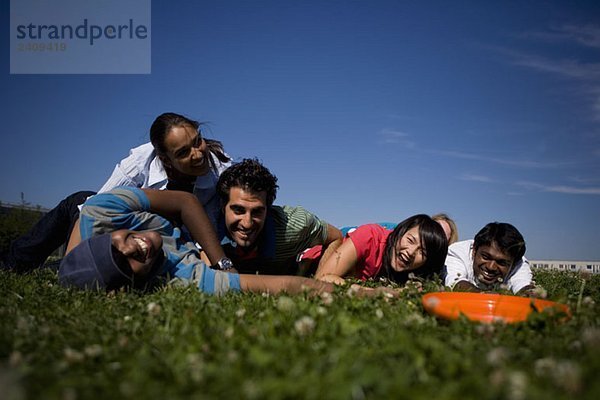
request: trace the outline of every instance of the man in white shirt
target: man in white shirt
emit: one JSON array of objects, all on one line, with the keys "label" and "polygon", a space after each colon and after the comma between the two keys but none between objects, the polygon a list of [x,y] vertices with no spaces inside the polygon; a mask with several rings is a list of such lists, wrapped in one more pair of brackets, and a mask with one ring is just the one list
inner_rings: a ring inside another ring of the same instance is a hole
[{"label": "man in white shirt", "polygon": [[514,294],[527,295],[532,294],[534,287],[529,263],[524,256],[526,248],[524,239],[520,232],[511,224],[494,222],[488,224],[478,232],[474,239],[455,243],[449,247],[445,265],[445,285],[456,291],[463,291],[476,292],[503,289],[511,290]]}]

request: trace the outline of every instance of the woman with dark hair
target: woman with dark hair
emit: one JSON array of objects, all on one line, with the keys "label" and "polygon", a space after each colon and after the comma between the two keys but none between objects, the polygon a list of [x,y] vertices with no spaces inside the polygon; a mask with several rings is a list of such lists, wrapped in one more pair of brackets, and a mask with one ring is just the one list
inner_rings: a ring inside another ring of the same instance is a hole
[{"label": "woman with dark hair", "polygon": [[155,119],[150,128],[150,142],[131,150],[129,156],[117,164],[111,176],[99,191],[101,193],[119,186],[129,186],[143,188],[180,190],[194,193],[204,207],[211,221],[215,225],[219,210],[219,201],[216,191],[216,184],[221,173],[232,164],[232,159],[224,150],[221,142],[203,137],[201,131],[201,123],[179,114],[169,112],[161,114]]},{"label": "woman with dark hair", "polygon": [[[155,119],[150,129],[150,142],[130,150],[130,155],[117,164],[112,174],[99,191],[105,192],[120,186],[126,186],[153,189],[169,189],[193,192],[201,202],[214,228],[219,214],[219,199],[216,193],[216,184],[221,173],[232,164],[231,159],[225,152],[220,141],[203,138],[200,129],[200,123],[177,113],[163,113]],[[55,208],[51,210],[29,231],[12,242],[9,249],[0,256],[0,268],[26,272],[41,266],[52,252],[68,241],[70,234],[79,215],[79,208],[88,197],[96,193],[86,191],[72,194],[61,201]]]},{"label": "woman with dark hair", "polygon": [[329,255],[325,255],[321,261],[315,275],[317,279],[340,284],[344,282],[344,277],[351,277],[364,280],[371,278],[384,277],[399,283],[405,282],[408,278],[408,273],[413,272],[420,276],[428,276],[441,271],[447,253],[448,241],[441,225],[423,213],[406,219],[400,223],[392,230],[387,229],[377,224],[371,224],[363,225],[348,234],[342,244]]},{"label": "woman with dark hair", "polygon": [[[201,152],[208,162],[207,166],[213,171],[222,171],[230,165],[231,159],[225,152],[220,141],[201,137],[201,123],[176,113],[163,113],[155,119],[150,129],[150,142],[144,144],[130,150],[129,156],[120,161],[115,167],[112,174],[99,191],[104,192],[118,186],[126,186],[157,189],[165,189],[169,185],[176,185],[185,184],[186,191],[191,191],[189,186],[194,184],[194,178],[210,173],[206,168],[200,170],[186,169],[186,162],[174,164],[169,151],[171,150],[165,142],[175,128],[189,127],[192,131],[192,135],[198,134],[198,148],[202,147]],[[177,170],[178,165],[182,166],[186,170]]]}]

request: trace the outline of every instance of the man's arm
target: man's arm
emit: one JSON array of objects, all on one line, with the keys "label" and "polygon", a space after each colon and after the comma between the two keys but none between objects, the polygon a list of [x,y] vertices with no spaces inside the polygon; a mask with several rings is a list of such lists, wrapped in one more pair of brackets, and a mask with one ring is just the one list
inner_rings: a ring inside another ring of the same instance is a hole
[{"label": "man's arm", "polygon": [[529,262],[524,256],[517,264],[515,267],[515,272],[510,276],[509,281],[510,287],[515,294],[528,296],[527,291],[531,291],[535,288],[533,282],[533,276]]},{"label": "man's arm", "polygon": [[207,215],[202,205],[196,197],[190,193],[178,191],[164,191],[148,189],[143,189],[150,202],[150,207],[151,211],[171,220],[181,221],[187,228],[194,240],[199,243],[207,254],[213,266],[226,255],[225,254],[219,243],[217,236]]},{"label": "man's arm", "polygon": [[449,246],[444,268],[445,272],[444,285],[458,291],[481,291],[469,280],[469,272],[470,270],[472,275],[472,261],[469,254],[471,250],[470,243],[468,242],[459,242]]},{"label": "man's arm", "polygon": [[329,224],[327,224],[327,237],[324,243],[323,242],[323,247],[325,248],[330,245],[334,241],[343,239],[343,235],[339,229]]},{"label": "man's arm", "polygon": [[[241,290],[246,291],[274,294],[284,292],[290,294],[298,294],[307,291],[317,294],[328,292],[329,293],[334,292],[334,284],[303,277],[291,276],[279,276],[263,275],[239,274]],[[362,297],[374,297],[382,295],[390,297],[398,297],[400,292],[392,289],[383,287],[375,288],[368,288],[353,284],[352,289],[357,296]]]}]

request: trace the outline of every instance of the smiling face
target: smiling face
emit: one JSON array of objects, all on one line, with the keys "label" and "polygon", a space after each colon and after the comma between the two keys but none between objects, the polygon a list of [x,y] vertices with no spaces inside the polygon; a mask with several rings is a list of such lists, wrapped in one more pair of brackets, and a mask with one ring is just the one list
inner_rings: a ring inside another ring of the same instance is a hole
[{"label": "smiling face", "polygon": [[166,136],[164,142],[165,153],[161,158],[164,164],[171,167],[184,174],[192,176],[201,176],[207,174],[210,168],[206,143],[198,131],[189,125],[174,126]]},{"label": "smiling face", "polygon": [[491,285],[504,282],[514,263],[514,261],[508,253],[500,250],[496,244],[493,241],[491,245],[482,245],[473,250],[473,268],[475,277],[480,282],[486,285]]},{"label": "smiling face", "polygon": [[415,226],[407,231],[396,243],[391,263],[391,268],[398,272],[409,271],[417,269],[424,265],[426,261],[426,252],[422,245],[418,226]]},{"label": "smiling face", "polygon": [[123,266],[129,266],[135,275],[143,276],[150,272],[154,264],[162,254],[162,246],[163,242],[162,237],[155,231],[137,232],[124,229],[112,232],[111,237],[113,252],[113,258],[118,265]]},{"label": "smiling face", "polygon": [[232,187],[229,192],[229,199],[227,203],[224,207],[225,224],[230,238],[235,241],[239,247],[249,250],[255,247],[261,232],[263,230],[267,213],[267,195],[265,191],[257,192],[247,191],[239,187]]}]

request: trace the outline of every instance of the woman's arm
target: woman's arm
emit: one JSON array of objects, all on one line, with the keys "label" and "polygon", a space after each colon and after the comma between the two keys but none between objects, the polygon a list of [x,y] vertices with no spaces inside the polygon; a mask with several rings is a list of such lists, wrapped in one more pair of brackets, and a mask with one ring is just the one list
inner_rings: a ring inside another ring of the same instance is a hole
[{"label": "woman's arm", "polygon": [[322,247],[322,253],[321,257],[319,261],[319,264],[324,264],[339,247],[343,244],[344,240],[345,239],[341,238],[329,243],[329,244],[326,249]]},{"label": "woman's arm", "polygon": [[[343,242],[343,235],[339,229],[327,223],[328,227],[328,232],[327,239],[323,245],[321,249],[321,258],[318,265],[324,264],[329,257],[338,249]],[[337,284],[343,284],[343,279],[336,279],[334,278]],[[307,275],[307,273],[305,272],[300,275]],[[305,269],[309,270],[309,267]]]},{"label": "woman's arm", "polygon": [[199,201],[193,194],[179,191],[163,191],[157,190],[143,189],[150,202],[150,207],[151,211],[163,216],[168,219],[182,222],[187,228],[194,240],[199,243],[207,254],[213,266],[225,256],[211,223],[202,205]]},{"label": "woman's arm", "polygon": [[358,261],[357,252],[352,240],[346,240],[327,257],[322,259],[315,274],[315,278],[321,280],[338,284],[344,284],[344,277],[352,273]]}]

